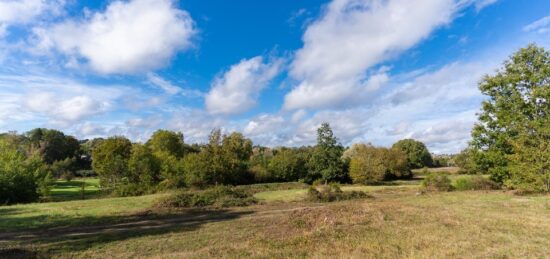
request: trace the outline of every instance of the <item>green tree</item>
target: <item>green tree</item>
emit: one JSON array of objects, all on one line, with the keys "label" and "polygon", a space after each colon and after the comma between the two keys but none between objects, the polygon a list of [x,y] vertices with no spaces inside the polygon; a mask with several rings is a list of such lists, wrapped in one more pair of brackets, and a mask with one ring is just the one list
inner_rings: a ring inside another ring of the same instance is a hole
[{"label": "green tree", "polygon": [[100,179],[101,185],[108,188],[115,188],[119,185],[125,184],[126,179],[130,176],[128,168],[128,161],[131,155],[132,147],[132,143],[125,137],[118,136],[116,137],[111,137],[103,141],[93,150],[92,157],[92,166],[94,171],[99,175]]},{"label": "green tree", "polygon": [[139,144],[133,144],[131,154],[128,160],[128,172],[129,170],[128,179],[128,183],[135,185],[139,188],[138,192],[147,192],[154,188],[158,184],[160,180],[160,164],[157,158],[153,154],[151,150],[145,145]]},{"label": "green tree", "polygon": [[268,167],[269,170],[277,181],[296,181],[305,177],[307,173],[307,169],[306,164],[307,162],[297,149],[281,148],[283,149],[278,150],[271,160]]},{"label": "green tree", "polygon": [[224,174],[223,178],[225,183],[237,184],[244,183],[248,181],[247,177],[249,161],[252,154],[252,141],[244,137],[241,133],[233,132],[223,138],[222,144],[223,158],[221,159],[224,163]]},{"label": "green tree", "polygon": [[433,162],[432,157],[430,153],[424,143],[417,141],[413,139],[403,139],[393,144],[392,148],[397,148],[403,151],[407,156],[408,163],[410,168],[421,168],[427,166],[432,166]]},{"label": "green tree", "polygon": [[549,191],[548,180],[549,169],[548,152],[548,143],[550,139],[550,53],[544,49],[532,44],[520,50],[503,63],[503,67],[491,76],[485,76],[479,86],[480,91],[489,98],[482,103],[482,111],[472,132],[473,139],[471,143],[472,148],[480,151],[482,158],[475,160],[479,168],[490,173],[493,180],[503,183],[512,188],[540,191]]},{"label": "green tree", "polygon": [[364,144],[356,144],[351,147],[352,151],[348,153],[351,159],[349,172],[350,176],[354,183],[374,183],[389,179],[406,178],[412,176],[412,174],[408,167],[407,156],[404,152],[396,148],[379,148]]},{"label": "green tree", "polygon": [[177,158],[183,157],[185,148],[184,147],[184,135],[180,132],[176,132],[165,130],[156,130],[147,142],[147,146],[154,152],[152,153],[161,152],[166,152],[171,155]]},{"label": "green tree", "polygon": [[341,159],[343,152],[343,147],[338,143],[337,139],[334,135],[333,132],[328,123],[323,123],[317,131],[317,144],[308,163],[309,171],[307,179],[311,181],[319,178],[326,182],[343,180],[345,177],[344,165]]},{"label": "green tree", "polygon": [[67,158],[77,157],[80,149],[80,144],[76,138],[66,135],[62,132],[55,130],[38,128],[25,133],[30,143],[30,153],[38,153],[46,163],[53,164],[53,162],[63,160]]},{"label": "green tree", "polygon": [[47,173],[46,167],[41,159],[35,156],[27,158],[23,152],[16,146],[8,144],[5,140],[0,139],[0,204],[10,204],[36,201],[40,197],[48,193],[51,183],[51,176]]}]

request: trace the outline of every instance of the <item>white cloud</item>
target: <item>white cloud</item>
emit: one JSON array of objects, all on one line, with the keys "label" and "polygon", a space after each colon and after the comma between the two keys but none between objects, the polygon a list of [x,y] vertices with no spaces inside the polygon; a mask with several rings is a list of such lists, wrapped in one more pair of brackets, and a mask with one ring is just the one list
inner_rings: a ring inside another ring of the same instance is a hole
[{"label": "white cloud", "polygon": [[129,92],[123,87],[90,86],[74,81],[52,77],[48,77],[29,75],[0,75],[0,95],[5,95],[10,98],[3,99],[4,105],[10,114],[18,114],[18,116],[5,116],[7,120],[13,121],[30,121],[43,120],[51,125],[66,127],[99,114],[105,113],[111,109],[124,92]]},{"label": "white cloud", "polygon": [[378,84],[383,83],[385,74],[381,73],[373,73],[377,77],[372,80],[366,72],[369,68],[413,46],[426,37],[435,29],[450,22],[459,5],[455,0],[421,0],[417,1],[401,0],[382,1],[378,0],[333,0],[327,7],[322,16],[308,27],[303,37],[304,47],[297,52],[290,71],[291,76],[301,83],[286,96],[284,107],[288,109],[333,107],[348,104],[354,104],[347,99],[365,99],[371,92],[372,84]]},{"label": "white cloud", "polygon": [[167,123],[167,128],[174,130],[181,131],[184,135],[186,142],[190,143],[205,142],[212,129],[219,128],[224,129],[227,131],[235,130],[238,128],[230,123],[231,122],[221,118],[213,116],[203,110],[188,108],[181,108],[171,112],[172,118]]},{"label": "white cloud", "polygon": [[157,75],[153,73],[148,73],[147,77],[149,82],[154,85],[158,87],[167,93],[173,95],[179,93],[182,89],[174,85],[170,82]]},{"label": "white cloud", "polygon": [[10,25],[17,24],[24,24],[32,22],[35,19],[42,15],[47,14],[51,16],[59,14],[65,3],[65,0],[0,0],[0,27],[5,26],[4,28]]},{"label": "white cloud", "polygon": [[228,71],[214,80],[210,92],[206,95],[205,102],[207,110],[213,114],[234,114],[243,112],[255,106],[261,90],[266,87],[271,80],[278,74],[282,64],[282,60],[275,60],[264,63],[260,55],[250,59],[242,60],[237,64],[233,65]]},{"label": "white cloud", "polygon": [[535,32],[540,34],[544,34],[545,33],[550,32],[550,15],[539,19],[527,25],[523,28],[524,31],[529,32]]},{"label": "white cloud", "polygon": [[204,97],[204,93],[199,90],[195,89],[180,88],[180,87],[175,85],[163,78],[154,73],[148,73],[147,76],[149,83],[159,88],[168,94],[173,95],[179,94],[187,98],[197,98]]},{"label": "white cloud", "polygon": [[475,7],[477,12],[478,12],[484,8],[497,2],[499,0],[476,0],[478,1],[473,0],[475,1]]},{"label": "white cloud", "polygon": [[283,117],[275,115],[263,114],[254,119],[250,120],[247,124],[244,129],[244,133],[252,135],[263,134],[269,133],[270,134],[274,132],[279,130],[283,125],[285,121]]},{"label": "white cloud", "polygon": [[83,57],[95,71],[106,74],[117,73],[131,73],[147,71],[164,66],[177,51],[189,48],[191,44],[191,38],[196,32],[193,20],[187,12],[176,7],[172,0],[133,0],[129,1],[115,1],[109,4],[105,11],[91,14],[82,20],[68,20],[48,28],[36,28],[35,33],[38,38],[38,49],[55,49],[68,56],[70,62]]}]

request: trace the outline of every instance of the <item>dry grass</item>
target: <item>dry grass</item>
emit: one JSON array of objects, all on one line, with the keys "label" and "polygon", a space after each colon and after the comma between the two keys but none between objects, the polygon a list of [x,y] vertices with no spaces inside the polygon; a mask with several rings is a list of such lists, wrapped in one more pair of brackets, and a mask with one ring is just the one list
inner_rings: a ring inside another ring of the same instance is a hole
[{"label": "dry grass", "polygon": [[20,241],[9,241],[6,245],[15,245],[24,251],[37,251],[53,257],[120,258],[136,257],[149,258],[237,258],[244,257],[267,258],[309,257],[394,258],[402,257],[429,258],[549,258],[550,252],[550,196],[520,197],[498,191],[484,192],[458,192],[418,195],[415,188],[386,188],[369,193],[376,198],[323,204],[299,202],[285,203],[269,203],[243,208],[234,208],[222,213],[231,213],[231,217],[220,217],[215,220],[201,220],[205,216],[199,216],[194,224],[173,225],[168,228],[151,231],[140,229],[137,233],[111,234],[82,238],[49,239],[41,238],[32,242]]}]

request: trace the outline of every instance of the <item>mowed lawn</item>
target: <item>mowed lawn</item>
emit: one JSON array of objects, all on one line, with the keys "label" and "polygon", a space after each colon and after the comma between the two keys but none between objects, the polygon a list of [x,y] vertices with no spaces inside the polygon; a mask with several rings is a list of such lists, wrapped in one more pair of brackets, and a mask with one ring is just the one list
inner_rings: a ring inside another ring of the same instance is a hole
[{"label": "mowed lawn", "polygon": [[[409,257],[416,258],[549,258],[550,252],[550,196],[518,196],[502,191],[474,191],[419,194],[417,185],[398,183],[394,185],[368,186],[342,186],[343,191],[360,190],[367,191],[373,198],[330,203],[311,203],[302,200],[308,189],[302,188],[262,191],[254,195],[262,202],[254,206],[223,209],[159,211],[153,207],[154,202],[165,194],[150,195],[138,197],[93,199],[88,200],[0,207],[0,247],[12,249],[12,255],[32,256],[37,255],[59,258],[81,257],[88,258],[126,258],[131,257],[152,258],[239,258],[243,257],[266,258],[310,257],[383,258]],[[23,230],[33,226],[41,230]]]}]

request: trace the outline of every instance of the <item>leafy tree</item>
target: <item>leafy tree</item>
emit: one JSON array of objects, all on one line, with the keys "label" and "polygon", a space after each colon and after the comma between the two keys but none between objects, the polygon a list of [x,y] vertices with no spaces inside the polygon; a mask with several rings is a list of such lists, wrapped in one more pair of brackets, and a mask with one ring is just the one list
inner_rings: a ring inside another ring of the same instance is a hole
[{"label": "leafy tree", "polygon": [[113,188],[125,183],[125,181],[130,175],[128,168],[128,161],[131,155],[132,149],[132,143],[127,138],[118,136],[116,137],[111,137],[103,141],[93,150],[92,157],[92,166],[94,171],[97,172],[100,178],[101,185],[108,188]]},{"label": "leafy tree", "polygon": [[395,148],[390,149],[373,147],[372,145],[360,144],[356,144],[352,146],[350,166],[349,173],[354,183],[376,183],[387,179],[402,178],[407,178],[413,175],[409,169],[406,154],[399,149]]},{"label": "leafy tree", "polygon": [[171,155],[177,158],[183,157],[185,148],[184,147],[184,138],[182,132],[176,132],[165,130],[156,130],[151,137],[147,142],[147,146],[155,153],[160,152],[166,152]]},{"label": "leafy tree", "polygon": [[421,168],[427,166],[431,166],[433,162],[431,155],[424,143],[417,141],[413,139],[403,139],[393,144],[392,148],[397,148],[403,151],[407,156],[408,163],[410,168]]},{"label": "leafy tree", "polygon": [[128,172],[129,170],[128,181],[129,183],[138,186],[141,192],[146,192],[151,189],[152,189],[159,183],[160,179],[160,164],[157,158],[153,154],[151,150],[145,145],[139,144],[133,144],[131,154],[128,160]]},{"label": "leafy tree", "polygon": [[270,162],[268,167],[274,178],[279,181],[296,181],[300,179],[304,178],[307,173],[307,166],[306,168],[307,161],[304,156],[302,156],[298,150],[294,149],[282,148],[273,157]]},{"label": "leafy tree", "polygon": [[63,160],[59,160],[54,162],[50,167],[52,171],[54,176],[57,178],[62,178],[68,181],[73,180],[71,179],[75,176],[76,166],[76,159],[77,158],[73,157],[71,158],[67,158]]},{"label": "leafy tree", "polygon": [[479,120],[472,132],[473,139],[471,143],[472,148],[479,150],[483,158],[476,161],[478,167],[490,173],[493,180],[504,183],[509,187],[537,191],[549,191],[548,177],[549,179],[548,144],[550,137],[550,53],[544,49],[532,44],[520,50],[503,63],[503,67],[494,75],[484,77],[479,86],[480,91],[489,97],[482,105],[482,111],[479,115]]},{"label": "leafy tree", "polygon": [[183,169],[185,172],[185,182],[187,186],[201,187],[202,188],[217,182],[220,180],[215,176],[216,172],[212,170],[212,165],[208,155],[205,151],[200,153],[192,153],[184,157],[182,161],[183,165]]},{"label": "leafy tree", "polygon": [[51,184],[51,178],[46,169],[41,159],[37,157],[33,157],[27,158],[24,153],[18,150],[17,146],[10,145],[4,140],[0,139],[0,204],[10,204],[36,201],[39,197],[47,194]]},{"label": "leafy tree", "polygon": [[343,152],[343,147],[338,143],[337,139],[334,135],[333,132],[328,123],[323,123],[317,131],[317,143],[308,164],[309,170],[307,180],[311,181],[320,178],[325,182],[336,181],[340,181],[345,178],[345,174],[343,161],[341,159]]},{"label": "leafy tree", "polygon": [[244,137],[241,133],[234,132],[224,137],[222,143],[223,156],[222,160],[224,163],[224,183],[238,184],[247,182],[248,164],[250,158],[252,154],[252,141]]},{"label": "leafy tree", "polygon": [[77,157],[80,148],[80,144],[77,139],[71,136],[67,136],[62,132],[56,130],[37,128],[26,133],[28,139],[30,143],[30,152],[32,153],[37,152],[47,164],[53,164],[53,162],[63,160],[67,158]]}]

